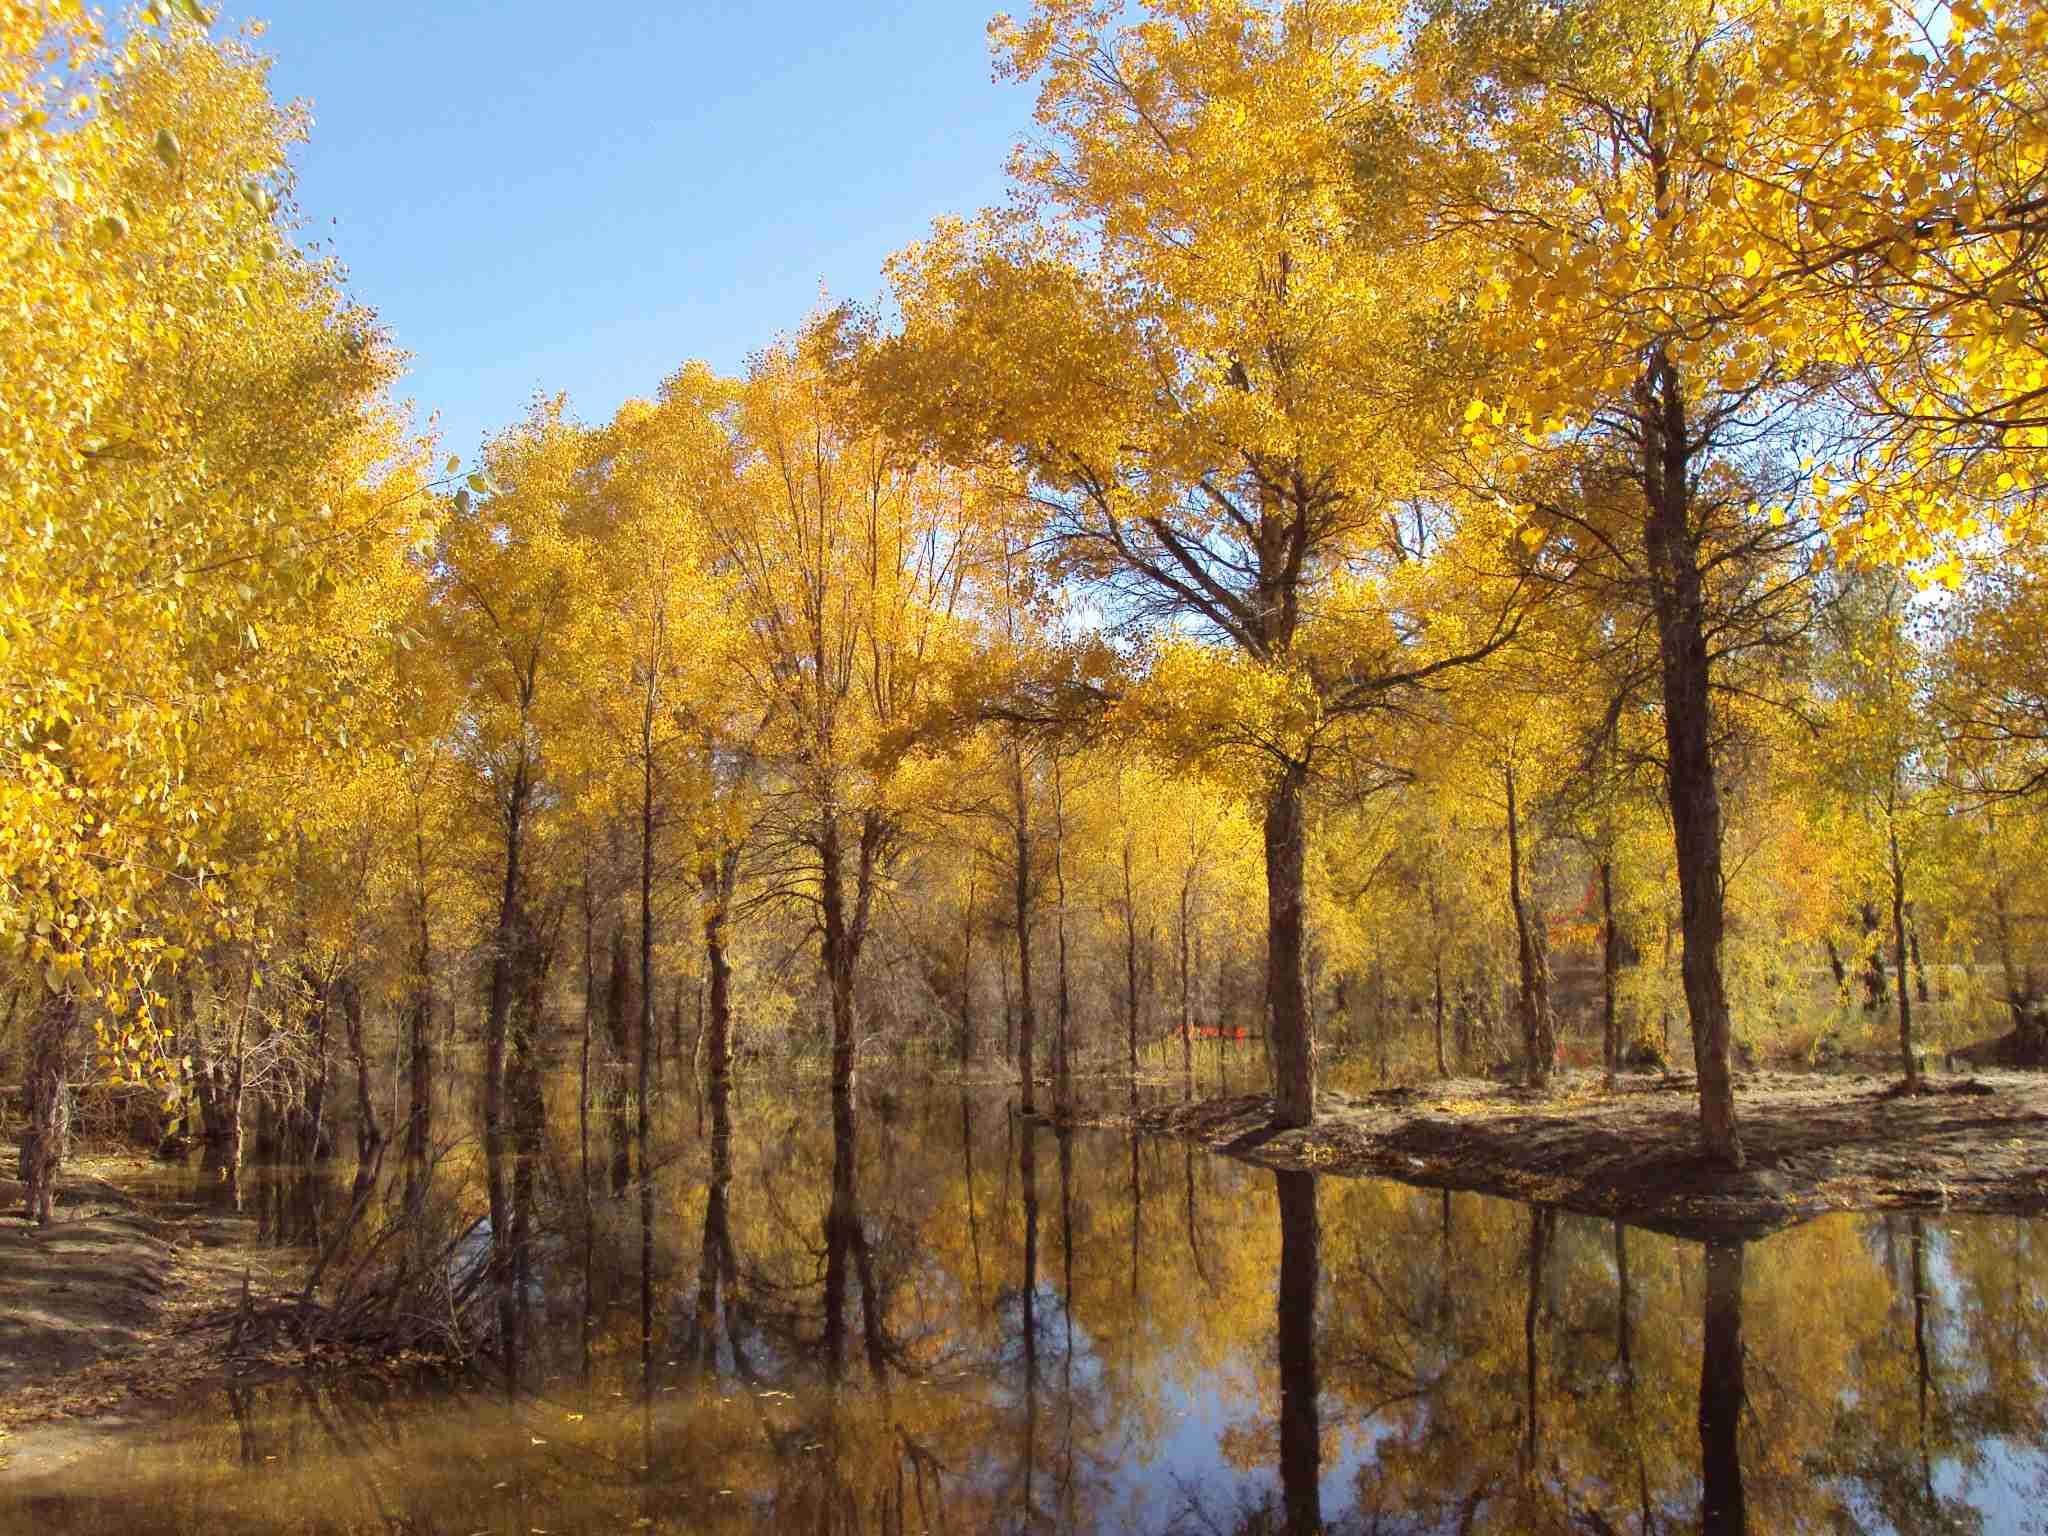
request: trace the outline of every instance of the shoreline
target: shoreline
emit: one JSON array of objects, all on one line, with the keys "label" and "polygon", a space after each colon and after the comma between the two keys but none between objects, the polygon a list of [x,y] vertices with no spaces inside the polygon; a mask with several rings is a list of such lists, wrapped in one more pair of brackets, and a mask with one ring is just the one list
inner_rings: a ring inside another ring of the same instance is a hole
[{"label": "shoreline", "polygon": [[12,1479],[53,1472],[106,1439],[132,1431],[192,1389],[228,1379],[217,1341],[193,1330],[192,1323],[237,1301],[246,1277],[261,1290],[276,1288],[287,1253],[255,1244],[255,1217],[138,1189],[162,1181],[162,1166],[145,1154],[104,1152],[75,1158],[58,1181],[58,1221],[39,1229],[21,1215],[22,1184],[0,1177],[0,1271],[8,1280],[0,1302],[0,1465]]},{"label": "shoreline", "polygon": [[1610,1089],[1599,1073],[1565,1073],[1544,1091],[1468,1077],[1354,1095],[1325,1092],[1312,1128],[1276,1129],[1267,1094],[1230,1095],[1074,1122],[1190,1141],[1258,1166],[1344,1176],[1384,1177],[1427,1188],[1468,1191],[1559,1207],[1687,1238],[1755,1238],[1833,1210],[1950,1211],[2032,1215],[2048,1212],[2048,1073],[1987,1070],[1969,1077],[1929,1076],[1927,1093],[1902,1097],[1895,1077],[1754,1073],[1737,1075],[1737,1109],[1747,1166],[1733,1172],[1708,1165],[1699,1148],[1693,1079],[1677,1075],[1620,1074]]}]

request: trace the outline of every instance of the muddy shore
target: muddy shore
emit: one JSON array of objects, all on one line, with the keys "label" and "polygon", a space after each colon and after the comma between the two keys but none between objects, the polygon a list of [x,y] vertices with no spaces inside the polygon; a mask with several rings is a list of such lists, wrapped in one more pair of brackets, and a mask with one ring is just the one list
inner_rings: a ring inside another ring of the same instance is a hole
[{"label": "muddy shore", "polygon": [[1323,1094],[1313,1128],[1274,1129],[1268,1095],[1241,1095],[1152,1107],[1086,1122],[1187,1139],[1248,1162],[1278,1169],[1389,1177],[1413,1184],[1534,1201],[1688,1237],[1757,1237],[1830,1210],[1854,1209],[2038,1214],[2048,1212],[2048,1073],[1987,1070],[1968,1078],[1932,1077],[1926,1094],[1901,1096],[1892,1077],[1757,1073],[1738,1078],[1738,1113],[1748,1166],[1734,1173],[1709,1166],[1700,1155],[1693,1080],[1688,1076],[1622,1074],[1610,1089],[1598,1074],[1568,1074],[1541,1093],[1486,1079],[1456,1079],[1359,1095]]},{"label": "muddy shore", "polygon": [[[0,1177],[0,1464],[11,1478],[47,1471],[223,1373],[218,1341],[192,1331],[193,1320],[235,1303],[247,1273],[258,1293],[289,1280],[290,1256],[255,1244],[255,1219],[161,1194],[162,1169],[143,1156],[116,1154],[77,1158],[59,1181],[58,1221],[40,1230],[22,1216],[23,1187],[18,1181]],[[0,1142],[9,1172],[15,1167],[11,1137]]]}]

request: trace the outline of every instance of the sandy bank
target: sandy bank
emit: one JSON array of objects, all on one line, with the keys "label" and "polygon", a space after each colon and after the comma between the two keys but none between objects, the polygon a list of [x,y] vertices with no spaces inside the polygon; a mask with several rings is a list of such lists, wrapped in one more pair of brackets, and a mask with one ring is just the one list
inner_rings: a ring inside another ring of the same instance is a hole
[{"label": "sandy bank", "polygon": [[1431,1187],[1467,1190],[1550,1204],[1685,1236],[1756,1236],[1834,1209],[1948,1210],[2031,1214],[2048,1212],[2048,1074],[1988,1071],[1969,1078],[1934,1078],[1926,1095],[1899,1097],[1886,1077],[1756,1073],[1738,1079],[1738,1113],[1749,1166],[1736,1173],[1710,1167],[1700,1158],[1693,1082],[1688,1076],[1622,1076],[1610,1090],[1596,1074],[1569,1074],[1543,1094],[1488,1080],[1459,1079],[1356,1096],[1325,1094],[1317,1125],[1304,1130],[1275,1130],[1265,1095],[1242,1095],[1164,1106],[1096,1122],[1189,1139],[1250,1162],[1276,1168],[1390,1177]]}]

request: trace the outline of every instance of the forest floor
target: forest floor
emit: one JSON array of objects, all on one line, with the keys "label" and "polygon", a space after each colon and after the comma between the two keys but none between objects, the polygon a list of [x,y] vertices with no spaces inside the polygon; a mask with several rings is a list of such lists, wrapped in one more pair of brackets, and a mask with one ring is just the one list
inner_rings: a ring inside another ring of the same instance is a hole
[{"label": "forest floor", "polygon": [[1748,1165],[1738,1172],[1713,1168],[1700,1153],[1694,1079],[1680,1075],[1621,1074],[1610,1088],[1599,1073],[1565,1073],[1542,1092],[1486,1079],[1454,1079],[1357,1095],[1320,1094],[1317,1123],[1306,1129],[1276,1129],[1268,1095],[1241,1095],[1152,1107],[1088,1122],[1189,1139],[1255,1164],[1279,1169],[1387,1177],[1433,1188],[1466,1190],[1553,1205],[1688,1237],[1755,1237],[1833,1209],[1941,1210],[2033,1214],[2048,1212],[2048,1073],[1987,1070],[1969,1078],[1930,1076],[1925,1094],[1901,1096],[1892,1077],[1759,1072],[1737,1075],[1737,1114]]},{"label": "forest floor", "polygon": [[[59,1181],[57,1222],[41,1230],[22,1217],[23,1184],[0,1176],[0,1444],[0,1464],[11,1478],[52,1470],[223,1373],[219,1337],[202,1337],[191,1325],[237,1301],[246,1275],[266,1294],[290,1279],[275,1269],[291,1255],[254,1245],[255,1219],[161,1196],[146,1186],[162,1183],[162,1168],[143,1155],[117,1153],[75,1158]],[[9,1137],[2,1143],[10,1173],[16,1163]]]}]

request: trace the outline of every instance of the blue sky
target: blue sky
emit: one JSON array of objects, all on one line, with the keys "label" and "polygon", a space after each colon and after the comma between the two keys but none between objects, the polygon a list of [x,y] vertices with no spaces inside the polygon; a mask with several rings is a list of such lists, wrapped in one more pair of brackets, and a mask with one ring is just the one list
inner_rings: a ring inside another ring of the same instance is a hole
[{"label": "blue sky", "polygon": [[726,370],[807,315],[824,287],[835,297],[875,298],[883,257],[920,236],[934,217],[1000,201],[1006,151],[1029,124],[1030,88],[992,82],[984,27],[1001,0],[908,0],[889,6],[809,0],[778,6],[510,0],[253,0],[231,6],[220,26],[262,17],[277,95],[311,100],[314,137],[299,155],[300,199],[315,237],[334,243],[355,296],[375,308],[413,361],[402,391],[440,419],[445,450],[470,458],[483,436],[517,417],[535,391],[567,390],[579,416],[601,421],[626,397],[650,394],[681,361],[699,356]]}]

